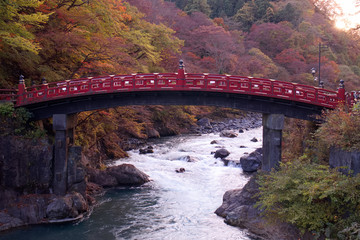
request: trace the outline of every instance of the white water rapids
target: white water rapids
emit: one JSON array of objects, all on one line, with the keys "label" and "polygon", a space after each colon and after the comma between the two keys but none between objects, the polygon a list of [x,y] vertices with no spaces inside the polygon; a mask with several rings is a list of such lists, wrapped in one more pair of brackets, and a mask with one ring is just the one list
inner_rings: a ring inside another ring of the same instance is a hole
[{"label": "white water rapids", "polygon": [[[150,143],[154,148],[154,153],[143,155],[137,150],[129,151],[130,158],[118,160],[115,164],[129,163],[134,165],[139,169],[149,175],[152,181],[140,187],[132,188],[121,188],[110,190],[99,200],[101,204],[95,208],[90,217],[78,223],[70,224],[33,226],[0,234],[0,240],[14,240],[18,239],[37,240],[120,240],[124,239],[139,240],[206,240],[251,239],[244,230],[224,224],[224,219],[213,213],[222,203],[222,197],[227,190],[242,188],[247,182],[249,178],[243,174],[241,168],[230,163],[228,167],[219,159],[215,159],[212,153],[222,146],[231,153],[226,159],[238,161],[246,152],[250,153],[262,145],[262,127],[246,131],[235,138],[220,137],[219,134],[187,135],[158,139]],[[174,170],[185,167],[185,173],[178,173]],[[197,161],[188,163],[185,159],[189,156]],[[255,136],[259,141],[255,142],[249,141]],[[215,139],[219,144],[209,144]],[[247,148],[239,148],[243,145]]]}]

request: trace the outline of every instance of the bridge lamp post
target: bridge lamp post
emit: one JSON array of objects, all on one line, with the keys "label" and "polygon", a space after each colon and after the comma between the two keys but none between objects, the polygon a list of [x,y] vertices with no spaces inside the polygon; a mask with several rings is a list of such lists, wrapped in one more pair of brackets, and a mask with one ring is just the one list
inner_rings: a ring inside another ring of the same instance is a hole
[{"label": "bridge lamp post", "polygon": [[318,75],[319,86],[320,88],[324,88],[324,82],[321,81],[321,50],[329,47],[326,45],[322,45],[320,42],[319,44],[319,61],[318,66],[319,70]]}]

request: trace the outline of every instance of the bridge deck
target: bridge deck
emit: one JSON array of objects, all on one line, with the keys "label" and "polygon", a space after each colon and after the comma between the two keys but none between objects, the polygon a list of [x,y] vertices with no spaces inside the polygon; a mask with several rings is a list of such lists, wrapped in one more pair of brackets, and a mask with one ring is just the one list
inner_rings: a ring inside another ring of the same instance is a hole
[{"label": "bridge deck", "polygon": [[[337,92],[311,86],[268,79],[257,78],[238,76],[210,74],[184,74],[183,77],[177,73],[155,73],[149,74],[114,75],[85,78],[49,83],[25,88],[16,95],[16,106],[25,106],[30,104],[74,97],[89,95],[109,93],[124,92],[159,91],[203,91],[212,92],[233,93],[245,95],[252,95],[283,99],[298,102],[306,103],[327,108],[335,108],[339,100]],[[14,92],[4,96],[0,91],[0,96],[7,99],[14,98]]]}]

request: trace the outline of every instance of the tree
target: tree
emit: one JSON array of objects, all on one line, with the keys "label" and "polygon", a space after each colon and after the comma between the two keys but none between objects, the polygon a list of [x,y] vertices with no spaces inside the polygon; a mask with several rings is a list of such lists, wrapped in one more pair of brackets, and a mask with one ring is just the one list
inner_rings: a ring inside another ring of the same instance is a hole
[{"label": "tree", "polygon": [[241,23],[244,31],[249,31],[249,30],[254,23],[260,23],[267,22],[271,20],[272,20],[271,15],[271,11],[272,7],[268,0],[253,0],[245,3],[237,12],[234,16],[234,20]]},{"label": "tree", "polygon": [[284,23],[275,24],[273,23],[264,23],[259,25],[254,25],[251,29],[249,34],[246,40],[249,46],[258,48],[267,55],[271,57],[274,57],[282,51],[290,47],[290,43],[288,39],[292,36],[293,32],[294,32],[288,24]]},{"label": "tree", "polygon": [[294,49],[285,49],[275,57],[276,61],[287,69],[290,73],[294,74],[301,73],[305,72],[306,68],[307,67],[305,58],[298,51]]},{"label": "tree", "polygon": [[14,0],[12,1],[1,1],[0,4],[0,49],[5,49],[9,47],[33,52],[34,53],[38,53],[39,47],[37,43],[33,41],[35,37],[33,33],[38,28],[48,20],[48,15],[40,12],[36,12],[36,8],[37,8],[43,3],[38,0],[20,1],[22,0]]},{"label": "tree", "polygon": [[194,12],[201,12],[208,16],[210,15],[211,11],[210,7],[207,2],[207,0],[188,0],[188,1],[184,9],[188,14],[192,14]]},{"label": "tree", "polygon": [[294,7],[291,3],[288,3],[285,7],[276,13],[274,17],[276,23],[284,21],[292,22],[291,23],[296,26],[299,24],[300,20],[300,16],[301,14],[299,10]]}]

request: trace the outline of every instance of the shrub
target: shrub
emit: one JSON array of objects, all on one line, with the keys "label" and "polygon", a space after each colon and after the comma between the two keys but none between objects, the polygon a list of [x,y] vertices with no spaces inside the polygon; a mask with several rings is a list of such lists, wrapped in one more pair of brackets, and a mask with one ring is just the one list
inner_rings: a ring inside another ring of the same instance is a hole
[{"label": "shrub", "polygon": [[328,148],[332,147],[336,147],[340,148],[344,150],[360,150],[360,109],[355,109],[351,112],[346,112],[343,108],[339,108],[330,112],[325,115],[325,121],[317,131],[315,134],[315,137],[326,144]]},{"label": "shrub", "polygon": [[39,128],[34,122],[30,121],[31,113],[24,108],[17,108],[15,109],[13,103],[5,103],[0,105],[0,135],[3,136],[13,135],[18,136],[22,136],[28,138],[40,138],[46,135],[45,131]]},{"label": "shrub", "polygon": [[334,169],[329,169],[328,166],[312,163],[304,157],[302,159],[281,164],[281,169],[277,172],[274,171],[269,174],[260,174],[258,177],[258,182],[260,186],[260,193],[258,205],[263,209],[266,217],[276,217],[283,221],[288,222],[293,224],[303,231],[311,231],[324,234],[328,237],[333,237],[347,239],[355,231],[345,230],[351,228],[356,223],[360,223],[360,176],[355,177],[351,177],[343,175]]}]

